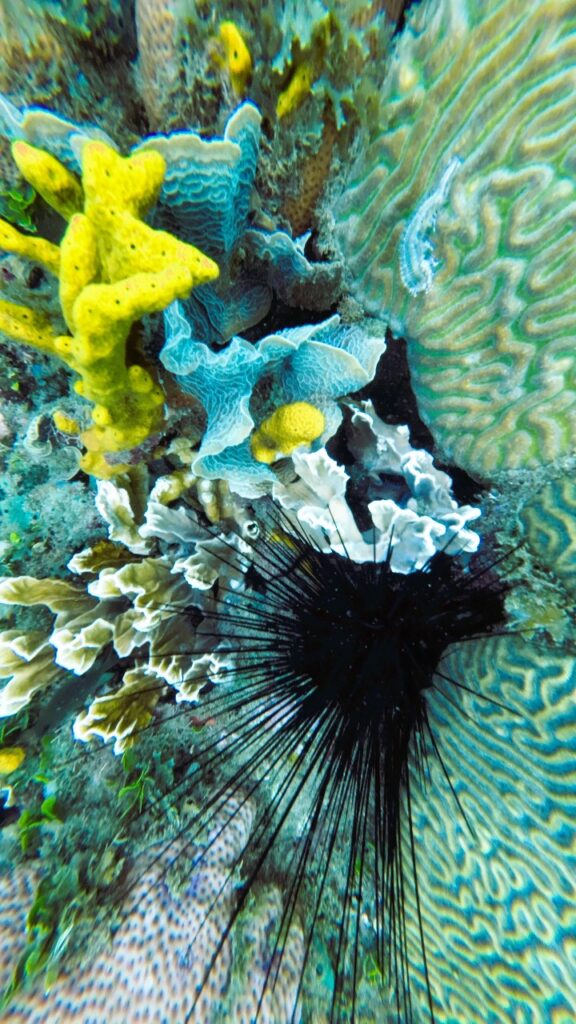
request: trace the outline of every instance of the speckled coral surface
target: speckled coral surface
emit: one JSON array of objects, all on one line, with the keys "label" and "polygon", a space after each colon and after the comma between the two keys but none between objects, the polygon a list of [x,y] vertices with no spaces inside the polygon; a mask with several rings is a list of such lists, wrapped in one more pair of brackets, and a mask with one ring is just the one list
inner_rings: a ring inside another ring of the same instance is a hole
[{"label": "speckled coral surface", "polygon": [[[192,846],[182,834],[169,844],[153,846],[135,862],[123,892],[120,923],[111,941],[102,948],[86,949],[75,964],[68,964],[46,993],[40,980],[15,996],[2,1019],[15,1024],[201,1024],[215,1024],[228,1018],[249,1024],[259,1012],[261,1024],[278,1024],[285,1020],[299,1021],[298,994],[305,942],[299,925],[293,921],[282,958],[273,952],[274,926],[282,914],[282,895],[275,887],[262,892],[233,936],[228,932],[236,891],[234,869],[249,840],[253,817],[252,804],[232,796],[219,809],[201,846]],[[3,895],[0,916],[0,985],[7,983],[19,957],[25,952],[25,916],[32,899],[37,877],[35,868],[22,865],[2,878]],[[171,866],[187,858],[189,869],[183,889],[169,876]],[[235,964],[241,945],[247,952]],[[267,980],[272,966],[278,978]]]},{"label": "speckled coral surface", "polygon": [[[216,949],[230,913],[231,886],[227,878],[229,867],[210,858],[193,875],[191,883],[182,893],[174,892],[164,875],[168,862],[179,854],[186,856],[185,844],[175,844],[154,863],[160,851],[156,850],[143,871],[141,863],[136,869],[134,884],[129,893],[125,916],[111,943],[103,949],[87,952],[86,960],[63,972],[48,993],[44,993],[40,981],[31,990],[20,993],[9,1006],[7,1019],[14,1024],[127,1024],[180,1022],[187,1019],[193,1022],[216,1022],[221,999],[227,987],[231,960],[230,944],[227,940],[195,1008],[194,1001],[212,954]],[[21,940],[23,920],[30,889],[24,868],[5,879],[8,891],[15,890],[10,905],[12,950],[8,941],[2,959],[13,968],[19,954],[23,952]],[[206,917],[212,902],[217,898],[219,906]]]}]

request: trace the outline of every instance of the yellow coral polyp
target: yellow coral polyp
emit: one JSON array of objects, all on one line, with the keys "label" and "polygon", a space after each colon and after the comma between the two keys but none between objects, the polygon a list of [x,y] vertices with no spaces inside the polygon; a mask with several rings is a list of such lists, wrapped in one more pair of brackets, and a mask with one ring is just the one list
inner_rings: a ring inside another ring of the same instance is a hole
[{"label": "yellow coral polyp", "polygon": [[24,748],[19,747],[8,747],[0,749],[0,775],[8,775],[18,769],[23,762],[26,756]]},{"label": "yellow coral polyp", "polygon": [[280,407],[265,420],[252,435],[251,442],[252,454],[257,461],[270,464],[280,457],[288,455],[302,445],[310,445],[321,436],[325,428],[325,419],[321,410],[306,402],[294,402]]},{"label": "yellow coral polyp", "polygon": [[0,243],[9,251],[31,256],[59,275],[60,303],[70,335],[56,335],[48,319],[22,307],[0,301],[0,328],[13,338],[62,358],[81,378],[74,386],[77,393],[94,403],[92,424],[80,437],[87,450],[81,465],[87,471],[106,478],[127,468],[121,464],[108,465],[105,454],[136,448],[162,425],[164,397],[151,372],[138,364],[127,366],[127,344],[133,323],[146,314],[161,311],[174,300],[186,298],[193,287],[214,280],[220,271],[215,263],[196,248],[163,231],[154,230],[141,219],[157,199],[165,171],[164,157],[152,150],[125,159],[101,141],[85,142],[82,151],[82,185],[54,157],[25,143],[15,143],[12,151],[22,173],[47,202],[70,220],[60,248],[40,239],[31,239],[9,226],[0,226]]},{"label": "yellow coral polyp", "polygon": [[238,97],[243,96],[252,77],[252,61],[250,53],[242,34],[234,22],[230,21],[225,21],[220,24],[218,36],[224,53],[224,60],[216,53],[215,58],[220,65],[227,68],[233,90]]}]

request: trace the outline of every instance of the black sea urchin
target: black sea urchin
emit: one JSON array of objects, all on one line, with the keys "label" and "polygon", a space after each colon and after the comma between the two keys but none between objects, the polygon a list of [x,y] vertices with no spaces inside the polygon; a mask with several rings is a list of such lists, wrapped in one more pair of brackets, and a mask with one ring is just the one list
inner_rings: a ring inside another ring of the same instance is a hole
[{"label": "black sea urchin", "polygon": [[[361,978],[361,951],[370,946],[377,973],[391,986],[390,1019],[412,1021],[411,972],[407,946],[406,901],[413,900],[431,1020],[434,1016],[417,879],[418,838],[411,823],[411,786],[417,778],[425,785],[430,752],[442,763],[441,738],[433,734],[427,716],[426,692],[441,680],[448,700],[450,688],[467,684],[442,674],[442,656],[449,644],[491,631],[503,618],[503,589],[488,568],[461,564],[457,558],[438,552],[423,569],[406,575],[392,572],[389,560],[362,564],[317,549],[305,534],[275,511],[262,519],[258,537],[250,542],[247,564],[240,585],[232,585],[224,570],[228,558],[222,555],[222,580],[215,583],[213,610],[199,626],[204,651],[208,637],[226,665],[216,686],[206,685],[201,713],[215,723],[216,739],[195,750],[195,776],[206,775],[212,780],[211,795],[187,834],[197,836],[233,795],[256,802],[256,821],[244,860],[246,879],[223,942],[253,888],[267,875],[282,879],[285,911],[277,924],[265,985],[274,987],[291,923],[298,917],[304,924],[305,950],[301,989],[318,935],[329,952],[334,975],[327,1021],[359,1020],[358,995]],[[217,949],[205,977],[219,954]]]}]

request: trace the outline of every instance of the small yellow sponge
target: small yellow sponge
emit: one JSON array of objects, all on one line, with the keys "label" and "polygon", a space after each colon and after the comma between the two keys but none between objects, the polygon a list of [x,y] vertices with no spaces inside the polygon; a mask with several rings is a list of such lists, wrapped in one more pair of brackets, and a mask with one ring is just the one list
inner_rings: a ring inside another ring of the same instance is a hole
[{"label": "small yellow sponge", "polygon": [[19,747],[8,747],[0,749],[0,775],[8,775],[17,769],[23,762],[26,756],[23,748]]},{"label": "small yellow sponge", "polygon": [[235,23],[231,21],[225,21],[220,24],[219,31],[219,38],[224,54],[224,59],[216,58],[221,65],[227,68],[233,90],[237,96],[243,96],[252,75],[252,62],[250,53],[243,37]]},{"label": "small yellow sponge", "polygon": [[280,457],[291,454],[294,450],[302,445],[309,445],[321,435],[325,427],[325,419],[323,413],[316,407],[306,402],[295,402],[280,407],[265,420],[253,434],[251,440],[252,454],[257,461],[270,464]]}]

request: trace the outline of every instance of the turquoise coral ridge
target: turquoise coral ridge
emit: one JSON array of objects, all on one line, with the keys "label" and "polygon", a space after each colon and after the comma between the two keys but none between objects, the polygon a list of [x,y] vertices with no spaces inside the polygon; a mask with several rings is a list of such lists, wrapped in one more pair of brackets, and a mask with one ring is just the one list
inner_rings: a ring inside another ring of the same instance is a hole
[{"label": "turquoise coral ridge", "polygon": [[151,149],[161,153],[166,162],[166,173],[159,196],[159,208],[177,221],[180,237],[194,245],[192,239],[202,238],[204,251],[220,264],[225,263],[246,227],[258,157],[261,125],[261,116],[254,104],[248,102],[241,105],[228,120],[223,139],[204,140],[196,132],[186,131],[150,136],[135,148],[133,152],[143,152]]},{"label": "turquoise coral ridge", "polygon": [[287,233],[249,229],[249,214],[258,158],[261,129],[261,114],[253,103],[245,102],[230,116],[222,139],[204,139],[192,131],[150,136],[133,151],[160,151],[168,167],[159,199],[158,218],[170,231],[178,228],[179,236],[191,244],[199,246],[218,263],[220,270],[219,282],[199,287],[185,303],[185,310],[195,338],[212,345],[220,345],[262,320],[269,310],[274,292],[288,305],[327,309],[339,295],[342,275],[340,263],[311,264]]}]

